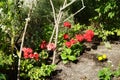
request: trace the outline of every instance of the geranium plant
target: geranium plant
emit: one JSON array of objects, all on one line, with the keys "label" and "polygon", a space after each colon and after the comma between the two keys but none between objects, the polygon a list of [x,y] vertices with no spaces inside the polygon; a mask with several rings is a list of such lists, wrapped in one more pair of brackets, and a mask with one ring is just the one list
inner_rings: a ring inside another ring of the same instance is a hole
[{"label": "geranium plant", "polygon": [[[79,28],[75,30],[74,28],[78,27],[77,26],[71,27],[71,23],[69,22],[64,22],[63,24],[65,28],[67,27],[68,28],[67,33],[63,34],[62,38],[63,42],[62,40],[63,44],[63,46],[64,46],[62,50],[60,51],[62,51],[60,56],[61,56],[62,61],[63,59],[63,63],[67,63],[69,61],[73,61],[77,60],[77,57],[80,56],[81,52],[82,54],[83,48],[83,44],[85,41],[90,42],[91,42],[94,36],[94,32],[91,30],[87,30],[83,32],[83,31],[79,30]],[[73,33],[72,34],[71,36],[70,33],[72,32],[75,32]],[[81,33],[79,32],[81,31]]]},{"label": "geranium plant", "polygon": [[29,78],[32,79],[36,80],[40,79],[44,79],[47,77],[45,76],[50,76],[51,72],[55,70],[55,65],[53,64],[49,65],[45,63],[47,63],[46,59],[48,59],[49,53],[49,51],[54,51],[55,47],[56,48],[54,44],[55,43],[47,43],[47,42],[43,40],[40,45],[40,52],[34,52],[32,48],[23,47],[22,52],[23,50],[23,54],[21,62],[21,71],[20,76],[25,79]]}]

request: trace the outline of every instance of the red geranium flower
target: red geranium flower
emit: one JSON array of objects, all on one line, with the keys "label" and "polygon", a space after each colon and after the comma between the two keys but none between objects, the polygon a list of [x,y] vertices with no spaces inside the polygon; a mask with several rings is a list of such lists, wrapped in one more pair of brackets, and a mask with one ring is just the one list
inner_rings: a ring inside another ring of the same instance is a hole
[{"label": "red geranium flower", "polygon": [[46,41],[42,41],[41,45],[40,43],[40,48],[42,49],[46,49],[47,44]]},{"label": "red geranium flower", "polygon": [[67,21],[63,23],[64,27],[72,28],[71,27],[71,23]]},{"label": "red geranium flower", "polygon": [[33,53],[33,50],[30,48],[25,48],[25,47],[22,49],[23,53],[23,57],[26,59],[30,57],[29,55]]},{"label": "red geranium flower", "polygon": [[51,51],[49,50],[55,50],[56,47],[54,43],[49,43],[47,46],[47,50]]},{"label": "red geranium flower", "polygon": [[79,34],[75,35],[76,39],[80,42],[82,42],[84,39],[83,35]]},{"label": "red geranium flower", "polygon": [[94,32],[91,30],[87,30],[85,34],[84,35],[84,39],[89,42],[91,42],[93,37],[94,37]]},{"label": "red geranium flower", "polygon": [[88,35],[91,36],[92,39],[94,36],[94,32],[92,30],[88,30],[87,29],[86,34],[90,34]]},{"label": "red geranium flower", "polygon": [[84,34],[84,37],[86,41],[91,42],[92,41],[92,37],[88,34]]},{"label": "red geranium flower", "polygon": [[63,35],[64,39],[68,39],[69,37],[69,35],[67,34],[65,34]]},{"label": "red geranium flower", "polygon": [[35,60],[38,61],[39,57],[39,55],[36,51],[33,55]]},{"label": "red geranium flower", "polygon": [[78,42],[76,40],[72,38],[71,41],[70,39],[71,45],[72,45]]},{"label": "red geranium flower", "polygon": [[30,48],[25,48],[25,46],[22,50],[23,52],[23,56],[25,59],[29,58],[29,54],[30,54],[34,51]]},{"label": "red geranium flower", "polygon": [[25,53],[32,53],[34,51],[30,48],[24,48],[26,47],[22,48],[22,51]]},{"label": "red geranium flower", "polygon": [[32,52],[30,55],[29,53],[29,58],[34,58],[34,54]]},{"label": "red geranium flower", "polygon": [[68,41],[64,44],[69,48],[72,46],[71,42]]},{"label": "red geranium flower", "polygon": [[25,52],[24,54],[23,52],[23,56],[25,59],[29,58],[29,54]]}]

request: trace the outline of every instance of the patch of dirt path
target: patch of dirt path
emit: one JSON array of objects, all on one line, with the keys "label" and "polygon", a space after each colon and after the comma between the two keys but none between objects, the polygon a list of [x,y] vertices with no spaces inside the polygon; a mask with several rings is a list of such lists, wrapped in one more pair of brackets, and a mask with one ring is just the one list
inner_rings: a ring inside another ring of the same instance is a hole
[{"label": "patch of dirt path", "polygon": [[[96,47],[98,48],[96,50],[92,49],[89,51],[85,51],[85,53],[78,58],[78,62],[76,63],[69,63],[65,65],[62,62],[58,63],[57,68],[58,71],[55,77],[54,77],[50,80],[99,80],[97,75],[99,70],[106,66],[110,63],[111,63],[111,64],[114,69],[117,68],[120,63],[120,44],[119,44],[113,43],[115,44],[111,44],[112,48],[113,49],[107,49],[104,45],[100,45]],[[97,61],[96,56],[98,54],[103,54],[105,53],[107,55],[108,59],[107,61],[101,62]]]}]

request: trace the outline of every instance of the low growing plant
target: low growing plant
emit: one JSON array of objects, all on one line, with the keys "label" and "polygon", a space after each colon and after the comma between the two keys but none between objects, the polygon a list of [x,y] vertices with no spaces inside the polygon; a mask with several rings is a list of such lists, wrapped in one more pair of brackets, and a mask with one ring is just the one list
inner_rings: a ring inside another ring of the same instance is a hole
[{"label": "low growing plant", "polygon": [[120,77],[120,65],[117,70],[116,68],[115,70],[114,70],[109,67],[104,67],[103,69],[99,70],[98,74],[99,80],[112,80],[113,77],[117,78]]},{"label": "low growing plant", "polygon": [[112,74],[112,72],[110,68],[104,68],[98,72],[98,74],[99,80],[111,80],[113,72]]},{"label": "low growing plant", "polygon": [[80,54],[82,50],[83,50],[82,45],[78,44],[76,44],[70,48],[68,48],[64,46],[64,48],[60,56],[61,56],[61,58],[63,61],[63,63],[66,63],[70,61],[74,61],[78,59],[77,58]]}]

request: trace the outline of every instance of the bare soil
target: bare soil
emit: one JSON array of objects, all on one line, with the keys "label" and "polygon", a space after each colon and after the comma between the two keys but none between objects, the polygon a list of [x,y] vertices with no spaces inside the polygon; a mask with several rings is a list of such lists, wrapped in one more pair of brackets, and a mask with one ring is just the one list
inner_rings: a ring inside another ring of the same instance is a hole
[{"label": "bare soil", "polygon": [[[50,80],[99,80],[98,75],[98,71],[104,67],[110,65],[110,63],[112,68],[113,66],[113,69],[116,69],[120,63],[120,41],[115,42],[111,43],[112,48],[110,49],[108,49],[104,46],[106,45],[101,44],[97,45],[99,44],[87,44],[86,43],[87,47],[85,51],[78,59],[79,60],[75,62],[71,62],[67,64],[64,64],[60,61],[57,65],[57,69],[55,74],[54,72],[54,76],[52,76]],[[107,56],[107,60],[102,62],[98,61],[96,57],[99,54],[106,54]],[[114,79],[116,80],[120,80],[120,79]]]}]

